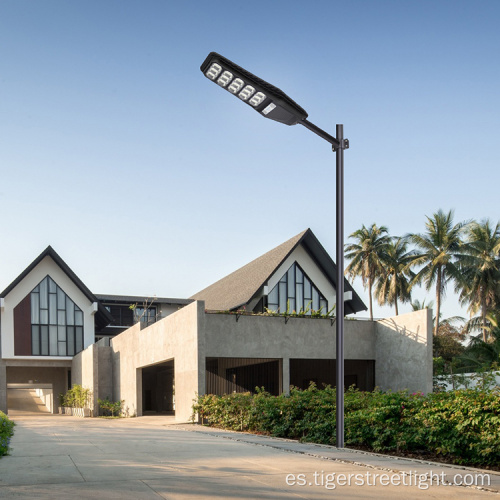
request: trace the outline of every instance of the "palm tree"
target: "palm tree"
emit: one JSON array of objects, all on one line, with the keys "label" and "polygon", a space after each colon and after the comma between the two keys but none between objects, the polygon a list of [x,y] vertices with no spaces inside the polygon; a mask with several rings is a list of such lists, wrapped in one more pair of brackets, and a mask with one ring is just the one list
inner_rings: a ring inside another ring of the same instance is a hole
[{"label": "palm tree", "polygon": [[378,278],[376,287],[377,299],[380,305],[387,303],[395,306],[396,317],[398,314],[398,300],[403,303],[411,301],[410,283],[415,274],[409,269],[409,264],[412,262],[414,251],[408,251],[408,245],[409,243],[407,239],[398,237],[391,240],[388,244],[383,256],[382,260],[384,271]]},{"label": "palm tree", "polygon": [[413,265],[422,267],[416,275],[412,284],[423,282],[428,291],[435,283],[436,289],[436,309],[434,335],[438,332],[439,326],[441,301],[449,281],[461,282],[461,276],[456,262],[460,259],[462,246],[461,236],[468,223],[462,222],[453,225],[453,213],[451,209],[446,215],[441,209],[431,217],[427,217],[426,230],[425,234],[410,234],[409,238],[417,246],[417,252],[413,260]]},{"label": "palm tree", "polygon": [[488,219],[480,223],[474,222],[469,225],[467,233],[467,240],[464,250],[465,254],[462,258],[462,273],[464,280],[464,285],[460,291],[460,297],[461,305],[469,303],[469,313],[474,314],[480,311],[482,333],[484,342],[487,337],[487,315],[499,305],[500,293],[500,226],[498,222],[494,228]]},{"label": "palm tree", "polygon": [[370,318],[373,321],[372,290],[373,284],[377,278],[383,271],[383,260],[387,247],[390,242],[390,237],[388,234],[388,229],[384,226],[378,227],[374,224],[367,228],[363,224],[362,228],[352,233],[349,237],[357,240],[357,243],[349,244],[345,247],[346,253],[346,258],[351,260],[344,273],[352,279],[360,275],[364,288],[368,287]]},{"label": "palm tree", "polygon": [[413,311],[417,311],[425,309],[432,309],[434,306],[434,301],[430,300],[426,305],[426,299],[425,299],[421,302],[417,299],[416,299],[410,303]]}]

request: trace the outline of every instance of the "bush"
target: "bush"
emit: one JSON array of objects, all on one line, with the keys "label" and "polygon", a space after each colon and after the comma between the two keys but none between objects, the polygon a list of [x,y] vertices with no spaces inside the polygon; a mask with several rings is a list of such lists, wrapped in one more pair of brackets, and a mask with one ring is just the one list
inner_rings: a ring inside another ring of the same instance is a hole
[{"label": "bush", "polygon": [[[345,392],[345,443],[347,447],[359,447],[379,452],[408,452],[429,453],[459,464],[484,465],[494,465],[500,463],[500,392],[490,390],[465,390],[430,394],[426,396],[420,393],[372,391],[362,392],[351,388]],[[289,395],[272,396],[263,390],[258,390],[254,396],[249,393],[220,396],[209,395],[198,397],[192,410],[210,425],[233,430],[244,430],[268,434],[273,436],[334,445],[336,441],[336,390],[328,386],[320,391],[313,383],[307,390],[292,389]]]},{"label": "bush", "polygon": [[14,431],[14,424],[4,413],[0,411],[0,457],[8,454],[10,441],[13,435]]},{"label": "bush", "polygon": [[72,388],[68,390],[62,399],[64,407],[79,408],[87,408],[90,406],[90,402],[92,394],[91,390],[75,384]]},{"label": "bush", "polygon": [[124,400],[114,402],[109,400],[109,396],[104,399],[98,399],[98,403],[100,408],[106,413],[114,417],[115,413],[119,416],[121,413]]}]

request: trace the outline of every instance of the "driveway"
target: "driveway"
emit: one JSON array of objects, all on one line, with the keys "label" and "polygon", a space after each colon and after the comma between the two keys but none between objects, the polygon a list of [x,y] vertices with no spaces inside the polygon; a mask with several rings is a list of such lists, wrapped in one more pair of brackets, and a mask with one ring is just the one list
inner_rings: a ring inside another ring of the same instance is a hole
[{"label": "driveway", "polygon": [[[478,481],[477,470],[393,458],[317,445],[310,445],[248,434],[240,434],[204,428],[188,424],[176,425],[170,417],[144,417],[125,419],[80,419],[74,416],[14,416],[17,425],[11,445],[13,449],[11,455],[0,459],[0,498],[34,498],[173,499],[192,499],[203,500],[215,498],[240,499],[270,498],[283,499],[371,498],[384,500],[405,498],[478,499],[499,498],[500,474],[489,474],[490,484],[487,492],[472,486],[435,485],[443,478],[452,483],[456,477],[463,482]],[[434,474],[434,486],[429,486],[430,474]]]}]

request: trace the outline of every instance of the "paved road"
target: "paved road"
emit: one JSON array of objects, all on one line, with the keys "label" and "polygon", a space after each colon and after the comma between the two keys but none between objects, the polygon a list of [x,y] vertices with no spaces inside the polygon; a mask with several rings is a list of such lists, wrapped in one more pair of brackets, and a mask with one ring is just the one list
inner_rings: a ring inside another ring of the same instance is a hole
[{"label": "paved road", "polygon": [[451,482],[457,473],[461,479],[470,482],[477,470],[447,467],[415,461],[402,460],[322,446],[302,444],[259,436],[226,432],[189,425],[174,425],[170,417],[145,417],[118,420],[88,419],[66,416],[16,416],[16,432],[11,444],[13,449],[11,456],[0,458],[0,498],[28,498],[177,499],[253,499],[260,498],[293,499],[368,498],[389,500],[405,498],[474,499],[500,498],[500,474],[491,474],[490,492],[471,487],[438,485],[428,487],[430,473],[436,474],[434,482],[444,477]]}]

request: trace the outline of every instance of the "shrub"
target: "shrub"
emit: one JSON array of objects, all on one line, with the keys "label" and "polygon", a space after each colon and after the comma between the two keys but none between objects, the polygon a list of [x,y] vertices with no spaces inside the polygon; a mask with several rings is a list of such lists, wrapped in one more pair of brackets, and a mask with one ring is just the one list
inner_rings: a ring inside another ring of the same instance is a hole
[{"label": "shrub", "polygon": [[8,454],[10,441],[13,435],[14,431],[14,422],[9,419],[4,413],[0,411],[0,457]]},{"label": "shrub", "polygon": [[80,385],[75,384],[72,388],[67,391],[63,398],[63,406],[67,407],[78,408],[90,407],[90,401],[92,396],[92,392],[90,389],[84,388]]},{"label": "shrub", "polygon": [[118,416],[121,414],[123,405],[125,400],[116,401],[116,402],[110,400],[108,396],[104,399],[98,399],[98,403],[100,408],[106,413],[111,414],[112,417],[114,417],[116,412]]},{"label": "shrub", "polygon": [[[345,392],[345,446],[388,452],[412,451],[437,455],[458,464],[493,465],[500,463],[500,393],[496,390],[473,389],[427,394],[402,392],[361,392],[352,388]],[[207,395],[197,398],[192,410],[210,425],[227,429],[252,431],[287,438],[324,444],[336,444],[336,390],[328,386],[320,390],[313,383],[306,391],[292,388],[289,395],[272,396],[262,389],[257,389],[255,396],[249,393],[220,396]]]}]

